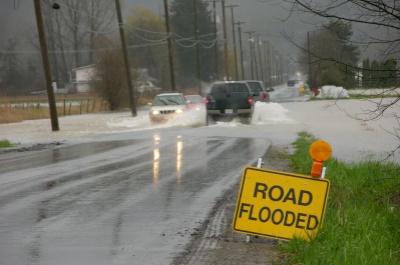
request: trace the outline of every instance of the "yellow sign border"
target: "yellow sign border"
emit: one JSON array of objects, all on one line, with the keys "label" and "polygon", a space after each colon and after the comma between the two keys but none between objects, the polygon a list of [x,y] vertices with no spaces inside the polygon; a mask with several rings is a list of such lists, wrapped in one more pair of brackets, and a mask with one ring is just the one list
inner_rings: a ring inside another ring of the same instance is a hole
[{"label": "yellow sign border", "polygon": [[[271,174],[277,177],[286,177],[302,179],[309,181],[325,182],[326,187],[325,191],[321,191],[325,194],[324,195],[321,212],[318,214],[319,228],[323,221],[324,216],[327,204],[328,197],[329,193],[330,183],[328,179],[313,178],[310,176],[279,171],[262,168],[252,167],[246,167],[243,171],[242,177],[241,181],[233,220],[232,225],[233,230],[236,232],[250,235],[266,237],[283,240],[288,240],[294,237],[294,233],[291,237],[282,235],[278,233],[273,234],[272,232],[266,233],[261,233],[250,228],[236,228],[238,220],[239,208],[242,203],[243,196],[246,185],[246,177],[249,170],[253,171],[257,171],[263,173],[268,173],[268,177]],[[297,236],[304,237],[308,239],[313,236],[306,232],[302,232]]]}]

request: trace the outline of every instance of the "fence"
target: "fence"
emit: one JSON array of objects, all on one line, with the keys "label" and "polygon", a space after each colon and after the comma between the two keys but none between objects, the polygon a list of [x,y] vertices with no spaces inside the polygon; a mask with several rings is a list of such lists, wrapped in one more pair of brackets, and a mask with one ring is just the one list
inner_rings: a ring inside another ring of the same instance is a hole
[{"label": "fence", "polygon": [[[107,109],[106,105],[104,100],[97,100],[97,101],[93,98],[82,98],[76,99],[71,98],[67,99],[56,99],[56,104],[58,115],[63,116],[78,115],[86,113],[100,112]],[[32,100],[17,99],[13,100],[0,100],[0,108],[10,108],[27,110],[32,109],[41,109],[49,107],[48,100],[42,100],[38,99]]]}]

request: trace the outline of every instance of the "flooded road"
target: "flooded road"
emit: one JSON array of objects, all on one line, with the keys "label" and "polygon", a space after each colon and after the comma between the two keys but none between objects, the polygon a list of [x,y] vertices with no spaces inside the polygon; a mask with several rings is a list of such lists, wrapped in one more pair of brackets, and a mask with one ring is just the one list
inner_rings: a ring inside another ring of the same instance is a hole
[{"label": "flooded road", "polygon": [[151,139],[94,142],[57,148],[2,160],[0,166],[0,264],[168,264],[177,253],[181,252],[204,220],[222,192],[238,181],[243,168],[256,160],[265,150],[267,146],[266,141],[259,139],[216,137],[209,138],[175,137],[164,137],[156,132]]}]

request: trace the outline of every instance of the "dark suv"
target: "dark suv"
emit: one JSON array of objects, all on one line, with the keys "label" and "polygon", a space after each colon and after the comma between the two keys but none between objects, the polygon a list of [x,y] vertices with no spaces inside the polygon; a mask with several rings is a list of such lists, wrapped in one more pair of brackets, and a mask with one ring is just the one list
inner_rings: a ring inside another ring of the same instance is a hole
[{"label": "dark suv", "polygon": [[300,81],[293,79],[291,79],[287,81],[287,85],[288,87],[292,87],[298,84],[299,82]]},{"label": "dark suv", "polygon": [[264,102],[269,102],[270,100],[270,96],[269,92],[271,92],[275,90],[273,88],[269,88],[267,89],[263,81],[255,80],[247,80],[244,82],[247,82],[251,89],[253,93],[253,101],[255,102],[259,101]]}]

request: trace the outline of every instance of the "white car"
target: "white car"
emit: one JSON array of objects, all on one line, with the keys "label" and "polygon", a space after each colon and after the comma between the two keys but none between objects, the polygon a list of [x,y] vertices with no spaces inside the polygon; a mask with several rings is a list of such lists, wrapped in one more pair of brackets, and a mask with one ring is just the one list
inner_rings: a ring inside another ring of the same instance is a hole
[{"label": "white car", "polygon": [[182,93],[163,93],[155,96],[154,100],[151,104],[151,107],[149,113],[149,117],[152,122],[164,122],[174,118],[180,115],[189,109],[185,98]]}]

